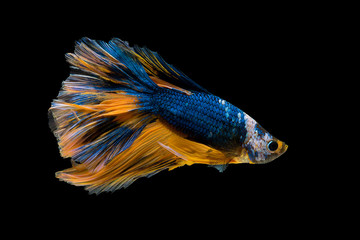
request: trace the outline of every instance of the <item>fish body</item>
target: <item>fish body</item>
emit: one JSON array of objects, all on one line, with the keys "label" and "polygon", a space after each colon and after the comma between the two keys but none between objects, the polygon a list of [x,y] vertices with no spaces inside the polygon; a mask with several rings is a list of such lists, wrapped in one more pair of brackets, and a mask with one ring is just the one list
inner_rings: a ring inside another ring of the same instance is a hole
[{"label": "fish body", "polygon": [[226,101],[212,94],[199,92],[194,92],[189,96],[173,90],[164,89],[156,95],[154,106],[156,106],[154,113],[158,115],[160,119],[164,121],[178,133],[185,135],[188,139],[205,144],[217,149],[227,150],[242,145],[245,139],[246,131],[244,116],[244,112]]},{"label": "fish body", "polygon": [[145,48],[130,47],[128,43],[118,39],[113,39],[108,43],[84,38],[76,44],[74,53],[67,54],[67,59],[72,68],[72,73],[63,83],[63,87],[49,109],[50,125],[58,141],[61,155],[72,159],[73,166],[55,174],[59,179],[78,186],[84,186],[91,192],[113,191],[128,186],[137,179],[145,176],[149,177],[165,169],[171,170],[185,165],[206,164],[214,167],[223,172],[228,164],[247,163],[265,163],[275,159],[287,150],[287,145],[274,137],[263,128],[252,118],[240,109],[223,99],[212,94],[171,65],[165,62],[160,55]]}]

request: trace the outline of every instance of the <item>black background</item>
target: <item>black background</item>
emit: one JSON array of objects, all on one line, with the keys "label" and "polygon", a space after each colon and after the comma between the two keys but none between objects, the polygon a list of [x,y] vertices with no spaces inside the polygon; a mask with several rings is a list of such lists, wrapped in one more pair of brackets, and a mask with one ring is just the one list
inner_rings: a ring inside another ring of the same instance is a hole
[{"label": "black background", "polygon": [[[319,160],[311,155],[309,146],[316,143],[304,141],[310,130],[306,127],[311,115],[309,111],[310,99],[321,76],[320,68],[326,42],[323,37],[325,21],[310,10],[292,8],[285,11],[274,9],[262,9],[261,14],[256,8],[251,11],[233,9],[231,13],[215,10],[206,13],[206,9],[184,10],[177,13],[168,11],[138,13],[136,8],[128,11],[122,10],[111,14],[106,12],[100,16],[91,11],[81,14],[71,10],[55,15],[48,13],[32,26],[40,30],[32,37],[37,43],[27,58],[37,66],[28,72],[37,79],[28,87],[36,103],[31,113],[36,115],[36,125],[26,133],[29,137],[38,136],[36,141],[30,142],[28,154],[37,159],[36,164],[32,162],[27,170],[24,190],[30,190],[21,206],[32,211],[29,218],[41,213],[41,219],[51,222],[54,229],[86,224],[88,228],[101,223],[103,227],[116,226],[119,231],[127,231],[130,226],[135,227],[133,231],[154,224],[159,228],[182,229],[198,229],[220,235],[230,229],[254,229],[251,234],[258,234],[256,229],[272,224],[278,227],[265,230],[277,234],[286,234],[278,228],[284,227],[300,234],[305,234],[302,228],[292,222],[302,218],[313,219],[305,228],[309,230],[317,227],[316,218],[323,217],[324,209],[323,202],[318,198],[329,188],[326,180],[318,176],[321,170],[313,167],[312,162]],[[82,188],[58,181],[54,176],[56,172],[71,166],[70,161],[60,157],[56,140],[48,127],[47,112],[52,100],[56,97],[63,81],[69,74],[69,67],[63,54],[74,51],[75,41],[85,36],[94,39],[108,41],[114,37],[157,51],[167,62],[175,66],[212,93],[230,102],[250,115],[272,134],[289,145],[288,151],[273,162],[263,165],[230,165],[224,173],[203,165],[185,166],[172,171],[163,171],[152,177],[139,179],[128,188],[98,195],[90,195]],[[157,228],[151,227],[150,231],[158,232]],[[93,11],[102,11],[93,6]]]}]

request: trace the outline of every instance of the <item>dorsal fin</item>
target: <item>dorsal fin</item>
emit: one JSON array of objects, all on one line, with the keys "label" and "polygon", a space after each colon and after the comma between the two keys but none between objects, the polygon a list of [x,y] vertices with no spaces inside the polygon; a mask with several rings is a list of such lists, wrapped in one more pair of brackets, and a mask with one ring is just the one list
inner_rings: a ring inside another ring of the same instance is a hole
[{"label": "dorsal fin", "polygon": [[[169,64],[156,52],[154,52],[145,47],[142,48],[138,46],[130,47],[128,43],[117,38],[115,38],[110,41],[119,47],[124,50],[132,54],[140,61],[148,75],[149,75],[151,79],[155,78],[160,80],[164,83],[165,82],[169,84],[163,84],[165,87],[172,86],[171,88],[176,89],[181,91],[183,90],[203,92],[209,93],[207,90],[195,82],[179,70],[173,66]],[[183,92],[187,94],[190,92]]]},{"label": "dorsal fin", "polygon": [[146,48],[142,48],[135,46],[133,50],[141,57],[140,61],[148,73],[171,84],[187,90],[191,90],[208,93],[208,91],[195,82],[179,70],[173,66],[169,64],[156,52],[154,52]]}]

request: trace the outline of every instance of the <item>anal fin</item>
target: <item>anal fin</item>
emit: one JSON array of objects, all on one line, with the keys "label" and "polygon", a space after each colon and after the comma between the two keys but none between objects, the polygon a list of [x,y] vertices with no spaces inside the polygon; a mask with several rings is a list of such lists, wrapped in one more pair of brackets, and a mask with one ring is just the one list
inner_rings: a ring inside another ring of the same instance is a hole
[{"label": "anal fin", "polygon": [[157,173],[166,169],[170,170],[183,165],[183,160],[166,150],[158,144],[158,141],[164,141],[174,134],[162,124],[158,121],[154,121],[146,126],[128,148],[112,158],[107,164],[100,164],[101,167],[95,169],[91,166],[91,162],[84,162],[80,164],[76,164],[71,168],[58,172],[56,176],[62,180],[77,186],[85,186],[90,192],[99,193],[105,191],[113,191],[121,188],[125,188],[139,178],[152,176]]},{"label": "anal fin", "polygon": [[161,146],[178,157],[184,160],[186,165],[199,164],[206,164],[214,167],[220,171],[224,171],[227,165],[231,162],[232,158],[228,156],[223,152],[206,145],[193,141],[184,138],[176,134],[173,134],[164,142],[159,143]]}]

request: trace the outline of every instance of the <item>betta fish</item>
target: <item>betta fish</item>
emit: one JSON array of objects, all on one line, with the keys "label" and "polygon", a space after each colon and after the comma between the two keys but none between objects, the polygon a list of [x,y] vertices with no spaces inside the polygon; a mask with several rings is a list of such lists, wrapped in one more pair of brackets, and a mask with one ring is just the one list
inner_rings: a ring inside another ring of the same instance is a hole
[{"label": "betta fish", "polygon": [[56,173],[56,178],[77,186],[84,186],[88,191],[97,193],[125,188],[141,177],[149,177],[163,170],[171,170],[185,165],[204,164],[214,167],[222,172],[230,164],[238,164],[242,163],[259,164],[270,162],[284,153],[287,149],[287,145],[273,136],[247,114],[227,101],[212,94],[162,58],[159,54],[144,47],[135,46],[131,47],[128,42],[116,39],[106,42],[84,38],[76,43],[74,53],[66,53],[66,58],[71,66],[70,76],[65,80],[57,97],[53,101],[49,110],[49,125],[57,139],[61,156],[65,158],[71,158],[72,167]]}]

